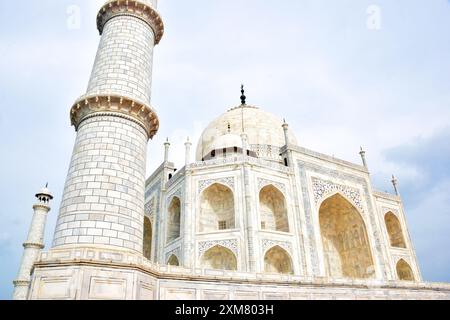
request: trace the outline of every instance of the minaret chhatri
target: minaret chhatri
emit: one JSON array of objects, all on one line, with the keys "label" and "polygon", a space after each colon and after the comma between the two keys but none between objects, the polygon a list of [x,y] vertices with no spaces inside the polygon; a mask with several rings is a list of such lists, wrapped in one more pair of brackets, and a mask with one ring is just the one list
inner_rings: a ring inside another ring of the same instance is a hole
[{"label": "minaret chhatri", "polygon": [[47,219],[47,215],[51,208],[50,208],[49,204],[53,197],[46,187],[36,194],[37,202],[33,207],[34,212],[31,225],[28,233],[27,240],[23,244],[24,250],[17,278],[14,281],[14,287],[13,300],[27,300],[29,288],[31,281],[31,277],[30,277],[33,266],[37,259],[39,254],[44,247],[44,237],[45,227]]},{"label": "minaret chhatri", "polygon": [[156,9],[158,0],[114,0],[106,3],[100,10],[97,17],[97,25],[101,38],[86,94],[77,100],[70,112],[71,123],[77,131],[77,135],[68,173],[53,241],[53,249],[76,247],[103,246],[142,255],[143,237],[145,172],[147,143],[158,131],[159,123],[156,113],[150,104],[151,94],[153,51],[155,45],[159,43],[164,31],[163,23]]}]

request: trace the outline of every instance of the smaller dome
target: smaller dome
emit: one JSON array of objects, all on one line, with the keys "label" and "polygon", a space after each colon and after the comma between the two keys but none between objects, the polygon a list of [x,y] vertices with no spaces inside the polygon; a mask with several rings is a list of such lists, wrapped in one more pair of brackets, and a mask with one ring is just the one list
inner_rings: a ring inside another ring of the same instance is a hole
[{"label": "smaller dome", "polygon": [[218,149],[237,147],[242,149],[242,139],[239,135],[229,133],[216,138],[214,141],[211,148],[213,150],[220,150]]}]

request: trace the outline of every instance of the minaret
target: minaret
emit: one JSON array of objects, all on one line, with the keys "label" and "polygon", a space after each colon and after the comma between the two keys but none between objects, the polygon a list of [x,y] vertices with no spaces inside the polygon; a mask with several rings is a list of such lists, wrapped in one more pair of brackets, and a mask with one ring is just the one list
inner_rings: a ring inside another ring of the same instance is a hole
[{"label": "minaret", "polygon": [[31,280],[31,273],[33,266],[37,259],[40,252],[44,247],[44,235],[47,215],[50,210],[49,202],[54,198],[46,187],[36,194],[37,202],[33,207],[34,213],[26,242],[23,244],[24,250],[18,275],[14,283],[14,287],[13,300],[26,300],[28,296],[28,293]]},{"label": "minaret", "polygon": [[62,200],[53,242],[54,249],[87,247],[91,246],[108,248],[142,254],[143,244],[144,194],[147,142],[158,132],[159,122],[156,113],[151,106],[151,92],[153,53],[154,46],[161,40],[164,29],[162,20],[156,10],[158,0],[108,1],[100,10],[97,17],[97,25],[101,38],[86,94],[77,100],[70,112],[71,121],[77,132],[76,139]]}]

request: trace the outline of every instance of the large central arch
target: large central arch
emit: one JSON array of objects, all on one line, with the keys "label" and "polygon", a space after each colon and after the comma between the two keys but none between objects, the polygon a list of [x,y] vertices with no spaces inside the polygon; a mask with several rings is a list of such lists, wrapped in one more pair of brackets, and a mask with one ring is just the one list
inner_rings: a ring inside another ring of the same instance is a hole
[{"label": "large central arch", "polygon": [[373,260],[365,224],[358,210],[347,200],[339,194],[335,194],[323,202],[320,208],[319,213],[320,226],[324,258],[327,275],[334,278],[349,278],[356,279],[373,278],[375,273]]},{"label": "large central arch", "polygon": [[221,184],[216,183],[207,188],[201,195],[200,204],[200,232],[211,232],[221,230],[235,229],[235,213],[234,196],[231,189]]}]

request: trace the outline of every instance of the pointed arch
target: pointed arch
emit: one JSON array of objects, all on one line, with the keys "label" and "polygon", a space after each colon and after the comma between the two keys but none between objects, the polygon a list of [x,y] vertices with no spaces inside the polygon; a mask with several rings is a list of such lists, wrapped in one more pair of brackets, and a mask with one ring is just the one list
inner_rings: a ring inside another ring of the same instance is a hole
[{"label": "pointed arch", "polygon": [[203,190],[200,201],[200,215],[199,219],[200,227],[199,225],[200,232],[211,232],[221,230],[235,229],[235,214],[234,195],[231,189],[221,184],[216,183]]},{"label": "pointed arch", "polygon": [[179,198],[174,196],[170,203],[168,211],[167,235],[167,242],[170,242],[179,238],[180,236],[180,230],[181,208],[181,202]]},{"label": "pointed arch", "polygon": [[173,254],[172,254],[168,260],[167,265],[174,266],[180,266],[179,260],[177,256]]},{"label": "pointed arch", "polygon": [[396,267],[397,275],[399,280],[406,281],[415,281],[414,275],[412,270],[410,266],[405,260],[401,259],[400,259],[397,264]]},{"label": "pointed arch", "polygon": [[266,252],[264,259],[264,271],[268,273],[293,274],[293,269],[292,260],[288,252],[279,246],[275,246]]},{"label": "pointed arch", "polygon": [[336,193],[322,202],[319,211],[319,219],[324,258],[327,275],[331,277],[359,279],[370,278],[374,277],[375,273],[374,264],[367,233],[367,230],[363,219],[359,212],[352,203],[339,193]]},{"label": "pointed arch", "polygon": [[237,259],[234,253],[229,249],[219,245],[216,245],[208,250],[204,253],[201,260],[201,264],[202,268],[207,269],[225,270],[229,270],[233,271],[237,270]]},{"label": "pointed arch", "polygon": [[273,185],[268,185],[260,190],[259,197],[260,205],[261,227],[264,230],[268,230],[284,232],[289,232],[289,226],[286,202],[284,194]]},{"label": "pointed arch", "polygon": [[390,243],[392,247],[405,248],[406,248],[406,244],[404,238],[402,228],[400,222],[398,218],[394,213],[390,212],[388,212],[385,216],[385,223],[386,227],[389,237]]},{"label": "pointed arch", "polygon": [[143,254],[146,259],[151,260],[152,248],[152,243],[153,231],[152,224],[149,218],[148,217],[144,217],[144,225],[143,246]]}]

